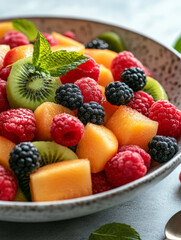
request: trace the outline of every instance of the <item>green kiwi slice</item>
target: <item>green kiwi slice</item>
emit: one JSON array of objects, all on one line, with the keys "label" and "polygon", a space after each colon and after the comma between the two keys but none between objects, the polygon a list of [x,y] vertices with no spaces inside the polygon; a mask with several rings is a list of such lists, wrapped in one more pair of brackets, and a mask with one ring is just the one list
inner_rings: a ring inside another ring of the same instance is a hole
[{"label": "green kiwi slice", "polygon": [[7,95],[11,108],[18,108],[20,107],[29,109],[34,110],[41,104],[46,101],[53,102],[55,101],[55,92],[58,87],[61,83],[59,78],[54,78],[50,76],[48,72],[38,71],[35,68],[31,63],[32,59],[30,56],[30,58],[26,58],[19,60],[13,64],[7,83]]},{"label": "green kiwi slice", "polygon": [[114,32],[110,31],[107,31],[103,33],[96,38],[98,38],[104,41],[109,44],[109,49],[116,52],[120,52],[124,50],[125,50],[125,48],[122,40],[118,34]]},{"label": "green kiwi slice", "polygon": [[168,97],[162,85],[156,80],[152,78],[147,76],[146,79],[147,77],[147,82],[145,86],[142,90],[147,93],[151,95],[154,99],[154,101],[157,101],[162,99],[164,100],[168,100]]},{"label": "green kiwi slice", "polygon": [[[54,142],[48,141],[38,141],[36,142],[32,142],[32,143],[38,150],[40,154],[41,158],[40,167],[53,163],[63,161],[65,160],[78,159],[77,155],[70,149],[67,147],[65,147]],[[19,185],[21,189],[25,196],[26,196],[27,200],[31,201],[31,197],[29,183],[30,180],[29,177],[26,177],[19,179]]]}]

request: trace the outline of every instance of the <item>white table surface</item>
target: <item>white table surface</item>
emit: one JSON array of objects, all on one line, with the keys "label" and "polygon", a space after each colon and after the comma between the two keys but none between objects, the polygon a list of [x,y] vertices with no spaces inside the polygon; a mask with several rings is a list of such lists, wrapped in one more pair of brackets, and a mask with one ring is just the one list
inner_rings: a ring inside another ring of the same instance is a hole
[{"label": "white table surface", "polygon": [[[90,233],[102,225],[111,222],[119,222],[128,224],[135,228],[140,233],[142,240],[164,240],[164,227],[167,221],[173,214],[181,209],[181,186],[178,177],[181,170],[180,166],[160,183],[148,190],[143,194],[124,204],[92,215],[71,220],[46,223],[16,223],[0,222],[0,240],[71,240],[88,240]],[[181,33],[181,0],[96,0],[89,1],[83,0],[79,0],[75,1],[71,0],[45,0],[33,0],[29,1],[19,0],[0,0],[0,18],[24,16],[41,16],[45,15],[56,16],[66,16],[86,18],[96,20],[100,20],[125,26],[150,36],[166,45],[172,46],[175,40]]]}]

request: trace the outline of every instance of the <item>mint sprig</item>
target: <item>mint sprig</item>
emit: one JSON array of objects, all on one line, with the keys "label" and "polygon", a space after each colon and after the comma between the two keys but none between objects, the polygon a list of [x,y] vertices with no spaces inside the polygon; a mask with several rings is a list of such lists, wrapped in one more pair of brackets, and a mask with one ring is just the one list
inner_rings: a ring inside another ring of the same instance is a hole
[{"label": "mint sprig", "polygon": [[176,41],[173,47],[175,48],[173,49],[176,49],[180,54],[181,52],[181,35]]},{"label": "mint sprig", "polygon": [[86,62],[89,58],[77,52],[71,51],[73,52],[69,52],[65,50],[59,50],[51,53],[51,49],[47,40],[43,35],[42,33],[38,32],[34,46],[33,56],[32,63],[36,68],[46,70],[44,71],[49,71],[50,75],[54,77],[59,77],[64,75],[71,70],[75,69],[81,64]]},{"label": "mint sprig", "polygon": [[106,224],[102,226],[91,234],[89,237],[89,240],[141,240],[140,235],[132,228],[128,225],[120,223],[109,223],[111,224]]},{"label": "mint sprig", "polygon": [[14,19],[12,22],[14,29],[20,32],[21,32],[26,35],[29,41],[32,42],[34,41],[37,34],[37,29],[36,27],[32,22],[25,19]]}]

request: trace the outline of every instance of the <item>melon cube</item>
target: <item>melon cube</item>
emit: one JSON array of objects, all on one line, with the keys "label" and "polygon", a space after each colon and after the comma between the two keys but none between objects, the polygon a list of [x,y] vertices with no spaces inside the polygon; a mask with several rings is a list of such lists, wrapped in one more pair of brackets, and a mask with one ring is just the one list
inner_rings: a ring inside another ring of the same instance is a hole
[{"label": "melon cube", "polygon": [[69,199],[87,196],[92,194],[92,184],[91,179],[90,164],[87,159],[74,159],[72,160],[68,160],[50,164],[40,168],[34,173],[30,174],[30,189],[31,193],[32,201],[52,201]]},{"label": "melon cube", "polygon": [[8,139],[4,137],[0,136],[0,164],[8,168],[9,168],[9,161],[10,153],[12,150],[12,149],[17,145]]}]

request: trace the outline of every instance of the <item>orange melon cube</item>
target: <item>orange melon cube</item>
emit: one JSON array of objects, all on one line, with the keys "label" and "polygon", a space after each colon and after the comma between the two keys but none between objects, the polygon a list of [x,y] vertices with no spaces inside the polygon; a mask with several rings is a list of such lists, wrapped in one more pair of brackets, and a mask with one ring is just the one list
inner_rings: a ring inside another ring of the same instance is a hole
[{"label": "orange melon cube", "polygon": [[50,128],[51,124],[52,121],[55,116],[62,113],[66,113],[74,116],[75,115],[74,112],[67,108],[59,104],[58,104],[51,102],[45,102],[38,106],[34,112],[34,114],[36,121],[36,125],[37,129],[36,134],[36,139],[39,140],[44,140],[49,141],[47,140],[52,140],[50,132]]},{"label": "orange melon cube", "polygon": [[68,160],[55,163],[44,166],[40,168],[34,173],[30,174],[30,189],[31,193],[32,201],[52,201],[69,199],[87,196],[92,194],[92,188],[90,168],[90,162],[86,159],[76,159],[72,160]]},{"label": "orange melon cube", "polygon": [[98,84],[103,86],[106,87],[109,83],[114,82],[114,79],[110,70],[103,65],[101,63],[100,68],[100,73],[99,78],[97,82]]},{"label": "orange melon cube", "polygon": [[0,69],[3,68],[4,56],[5,58],[6,53],[10,50],[10,46],[8,45],[0,45]]},{"label": "orange melon cube", "polygon": [[76,154],[77,154],[79,158],[86,158],[90,161],[91,169],[91,173],[95,173],[99,172],[103,170],[106,163],[112,156],[114,156],[117,151],[118,147],[118,141],[113,132],[104,126],[100,125],[96,125],[91,123],[88,123],[85,127],[84,135],[78,144]]},{"label": "orange melon cube", "polygon": [[9,168],[9,161],[10,153],[15,146],[16,144],[11,141],[8,139],[4,137],[0,136],[0,165],[2,165],[8,168]]},{"label": "orange melon cube", "polygon": [[73,51],[83,54],[84,54],[85,49],[84,45],[80,44],[83,46],[68,46],[56,45],[51,47],[52,52],[60,50],[64,50],[69,51],[67,52]]},{"label": "orange melon cube", "polygon": [[103,50],[99,49],[85,49],[85,54],[92,57],[98,64],[101,64],[105,66],[106,68],[110,69],[110,66],[112,61],[117,55],[117,53],[113,51],[107,49]]},{"label": "orange melon cube", "polygon": [[132,108],[125,106],[120,106],[107,122],[106,127],[113,131],[113,132],[116,136],[118,140],[120,145],[137,145],[147,151],[148,149],[148,144],[157,133],[158,126],[158,122],[154,121],[153,121]]},{"label": "orange melon cube", "polygon": [[0,24],[0,38],[2,38],[2,37],[5,33],[9,31],[14,30],[12,22],[3,22],[1,23]]},{"label": "orange melon cube", "polygon": [[67,47],[71,47],[75,46],[73,47],[78,47],[85,48],[84,45],[79,42],[72,39],[61,34],[56,32],[52,32],[52,36],[58,41],[61,46]]}]

